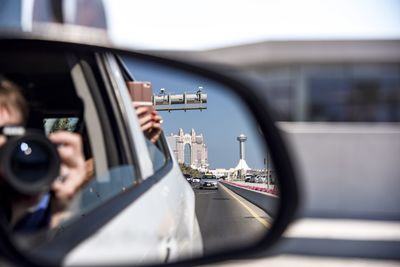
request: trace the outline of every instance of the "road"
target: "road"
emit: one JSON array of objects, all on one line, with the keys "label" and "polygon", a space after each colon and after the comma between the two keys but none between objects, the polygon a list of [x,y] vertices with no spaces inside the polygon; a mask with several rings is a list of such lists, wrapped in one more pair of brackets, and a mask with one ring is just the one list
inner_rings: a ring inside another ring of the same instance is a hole
[{"label": "road", "polygon": [[196,214],[199,222],[204,244],[204,253],[207,254],[225,249],[229,246],[232,247],[236,245],[242,246],[248,242],[253,243],[265,233],[269,229],[272,218],[262,210],[231,191],[221,184],[219,186],[219,190],[210,189],[208,190],[199,190],[196,184],[192,185],[196,198]]}]

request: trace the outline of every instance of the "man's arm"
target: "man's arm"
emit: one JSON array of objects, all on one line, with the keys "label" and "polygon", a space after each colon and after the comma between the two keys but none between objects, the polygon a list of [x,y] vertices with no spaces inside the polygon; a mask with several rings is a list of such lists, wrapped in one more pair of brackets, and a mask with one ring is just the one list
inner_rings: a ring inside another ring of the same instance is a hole
[{"label": "man's arm", "polygon": [[51,212],[52,216],[50,224],[51,227],[57,226],[66,214],[65,212],[74,197],[78,191],[86,182],[86,172],[85,163],[82,146],[82,140],[79,134],[62,131],[61,131],[50,134],[49,138],[51,141],[58,145],[58,150],[61,161],[61,168],[60,175],[61,179],[56,179],[52,185],[53,197],[51,201]]}]

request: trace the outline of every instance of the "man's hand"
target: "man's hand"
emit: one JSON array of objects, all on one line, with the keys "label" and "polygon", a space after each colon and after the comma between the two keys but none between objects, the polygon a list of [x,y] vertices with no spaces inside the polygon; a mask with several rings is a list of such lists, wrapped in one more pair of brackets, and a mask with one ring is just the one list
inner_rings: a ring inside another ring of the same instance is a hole
[{"label": "man's hand", "polygon": [[136,111],[139,121],[139,123],[144,134],[152,143],[156,143],[158,140],[161,134],[161,123],[162,119],[161,117],[156,110],[154,110],[153,106],[140,106],[140,104],[133,103],[133,106]]},{"label": "man's hand", "polygon": [[54,195],[52,210],[54,212],[62,211],[67,207],[77,192],[83,185],[85,182],[85,177],[86,171],[83,153],[81,136],[78,134],[72,133],[65,131],[58,131],[50,135],[49,138],[52,142],[58,145],[58,150],[61,161],[60,179],[56,179],[52,184],[52,188]]}]

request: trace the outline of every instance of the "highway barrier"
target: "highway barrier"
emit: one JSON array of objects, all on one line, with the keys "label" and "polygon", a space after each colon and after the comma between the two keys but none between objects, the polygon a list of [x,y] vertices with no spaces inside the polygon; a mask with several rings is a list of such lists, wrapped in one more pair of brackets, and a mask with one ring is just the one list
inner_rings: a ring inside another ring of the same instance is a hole
[{"label": "highway barrier", "polygon": [[259,190],[247,188],[245,188],[249,186],[239,184],[232,182],[227,181],[223,181],[222,184],[229,189],[263,210],[272,217],[275,217],[277,214],[279,202],[279,198],[277,195],[263,192]]}]

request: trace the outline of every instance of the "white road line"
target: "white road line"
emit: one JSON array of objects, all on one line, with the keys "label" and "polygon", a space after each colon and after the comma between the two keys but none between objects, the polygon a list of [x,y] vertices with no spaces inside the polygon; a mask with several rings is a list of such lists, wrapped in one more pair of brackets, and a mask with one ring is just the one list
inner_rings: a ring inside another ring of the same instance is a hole
[{"label": "white road line", "polygon": [[271,226],[270,222],[261,217],[250,207],[241,200],[232,192],[224,186],[221,184],[220,183],[220,188],[224,189],[227,193],[242,205],[253,217],[265,227],[269,229]]}]

